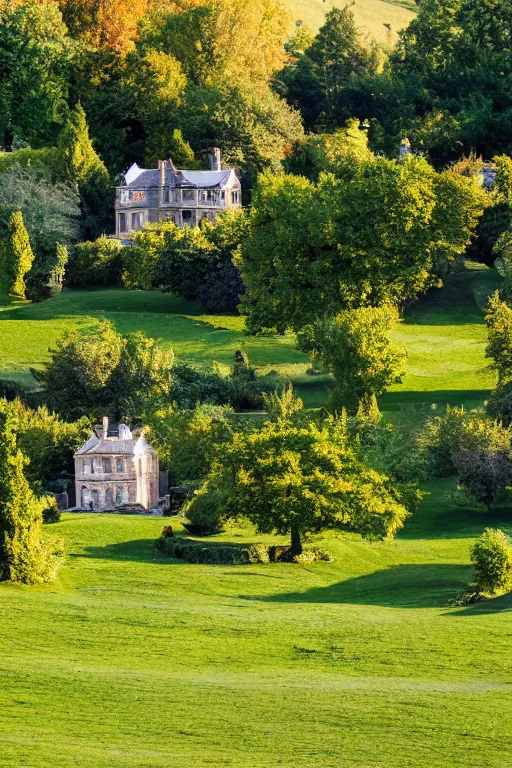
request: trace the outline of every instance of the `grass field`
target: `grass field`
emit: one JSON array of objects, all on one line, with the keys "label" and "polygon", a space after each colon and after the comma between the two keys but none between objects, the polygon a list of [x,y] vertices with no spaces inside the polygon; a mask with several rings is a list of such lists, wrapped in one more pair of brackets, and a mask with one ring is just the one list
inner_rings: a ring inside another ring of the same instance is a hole
[{"label": "grass field", "polygon": [[[392,543],[366,543],[356,535],[329,535],[314,541],[337,556],[335,562],[310,565],[226,566],[187,565],[156,553],[153,542],[163,527],[162,519],[107,515],[68,514],[50,530],[64,539],[68,556],[56,582],[44,588],[0,584],[0,768],[205,768],[275,768],[507,768],[512,761],[512,594],[465,608],[450,605],[470,580],[469,548],[485,526],[501,527],[512,536],[512,517],[504,508],[491,516],[457,499],[452,479],[429,484],[421,510]],[[171,345],[183,359],[228,361],[243,340],[254,363],[287,372],[303,383],[307,360],[293,349],[292,339],[249,339],[241,336],[242,319],[203,317],[194,306],[157,293],[69,292],[45,304],[0,308],[0,371],[27,379],[29,366],[39,364],[64,328],[87,321],[87,316],[109,316],[121,331],[139,328]],[[481,404],[492,384],[484,356],[485,336],[481,307],[497,281],[493,271],[473,268],[426,297],[407,312],[395,335],[409,352],[409,373],[381,402],[388,416],[448,403]],[[214,538],[241,542],[269,539],[244,530],[234,530]],[[314,381],[306,391],[311,403],[322,401],[325,384]]]},{"label": "grass field", "polygon": [[[485,514],[453,504],[451,480],[433,485],[421,511],[392,544],[368,544],[353,535],[327,538],[322,545],[336,554],[337,562],[303,566],[280,564],[265,566],[203,566],[182,564],[156,553],[152,544],[162,528],[162,520],[103,515],[68,515],[52,529],[66,540],[69,556],[57,582],[43,589],[0,584],[0,765],[4,768],[152,768],[222,766],[242,768],[297,767],[330,768],[506,768],[512,760],[512,594],[469,608],[451,608],[448,604],[471,578],[467,555],[472,541],[489,521]],[[242,541],[256,538],[240,530],[217,538]],[[512,534],[510,520],[491,519]]]},{"label": "grass field", "polygon": [[[414,5],[414,2],[393,3],[382,0],[357,0],[351,5],[345,0],[284,0],[284,4],[291,12],[295,20],[303,20],[315,33],[323,23],[325,14],[334,7],[342,8],[349,4],[354,15],[357,26],[370,37],[383,44],[390,45],[395,42],[398,32],[407,26],[414,17],[414,13],[403,5]],[[391,29],[384,25],[389,24]]]},{"label": "grass field", "polygon": [[[214,360],[231,365],[235,350],[243,345],[251,362],[263,371],[274,369],[291,379],[307,405],[313,407],[323,405],[326,397],[326,377],[307,377],[308,358],[295,349],[292,337],[254,338],[243,336],[243,318],[203,315],[198,305],[156,292],[131,292],[120,290],[90,290],[86,291],[64,291],[60,296],[40,304],[0,303],[0,377],[13,378],[26,383],[33,381],[28,370],[42,364],[49,356],[49,350],[66,329],[87,323],[90,317],[110,318],[122,333],[139,329],[171,346],[180,360],[207,365]],[[488,363],[484,356],[486,332],[480,305],[497,280],[492,270],[476,268],[474,264],[469,271],[449,278],[444,288],[425,297],[406,313],[395,334],[396,340],[408,350],[408,371],[402,383],[392,388],[381,402],[385,411],[395,411],[410,405],[427,408],[434,404],[451,403],[473,405],[483,401],[492,385],[492,376],[484,370]]]}]

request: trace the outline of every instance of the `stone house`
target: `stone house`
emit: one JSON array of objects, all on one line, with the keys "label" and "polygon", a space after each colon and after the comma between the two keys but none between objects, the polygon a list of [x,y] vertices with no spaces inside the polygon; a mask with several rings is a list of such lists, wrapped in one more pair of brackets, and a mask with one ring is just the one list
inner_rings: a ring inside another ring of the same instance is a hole
[{"label": "stone house", "polygon": [[241,206],[241,184],[235,168],[222,169],[220,151],[216,148],[210,158],[210,170],[204,171],[177,169],[171,159],[158,161],[158,169],[143,169],[134,163],[125,174],[123,185],[116,188],[115,214],[116,218],[116,238],[123,239],[132,231],[142,229],[146,224],[166,220],[172,221],[178,226],[193,226],[205,218],[213,222],[217,213],[228,208]]},{"label": "stone house", "polygon": [[74,453],[76,498],[77,507],[92,508],[97,511],[112,510],[121,505],[137,504],[147,509],[157,508],[159,498],[159,462],[157,453],[146,440],[143,433],[135,438],[127,425],[120,424],[117,431],[109,430],[109,421],[105,416],[100,434],[93,433],[84,445]]}]

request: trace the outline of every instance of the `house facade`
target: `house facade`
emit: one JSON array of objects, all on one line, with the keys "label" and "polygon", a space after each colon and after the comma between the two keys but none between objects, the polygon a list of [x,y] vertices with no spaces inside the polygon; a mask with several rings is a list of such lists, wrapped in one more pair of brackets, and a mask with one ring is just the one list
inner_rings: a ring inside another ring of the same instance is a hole
[{"label": "house facade", "polygon": [[86,443],[74,453],[75,471],[76,503],[80,507],[97,511],[111,511],[123,505],[137,504],[147,509],[157,508],[159,498],[159,462],[157,453],[145,439],[143,434],[135,438],[127,425],[120,424],[117,431],[109,431],[109,422],[105,416],[100,434],[93,433]]},{"label": "house facade", "polygon": [[134,163],[125,174],[123,185],[116,188],[116,238],[121,239],[126,238],[132,231],[142,229],[146,224],[168,220],[180,227],[197,225],[203,218],[213,221],[218,213],[228,208],[241,206],[241,184],[235,168],[222,169],[220,151],[216,148],[210,158],[210,170],[204,171],[177,169],[171,159],[159,161],[157,169],[143,169]]}]

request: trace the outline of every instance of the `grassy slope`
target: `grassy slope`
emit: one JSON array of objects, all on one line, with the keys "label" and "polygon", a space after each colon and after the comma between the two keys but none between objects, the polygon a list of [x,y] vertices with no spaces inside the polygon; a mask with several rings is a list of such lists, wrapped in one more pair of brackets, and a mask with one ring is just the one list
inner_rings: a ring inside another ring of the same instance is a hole
[{"label": "grassy slope", "polygon": [[[180,359],[202,364],[215,360],[231,365],[235,350],[243,344],[252,363],[264,370],[275,369],[292,380],[308,406],[320,406],[325,400],[326,379],[304,375],[309,364],[307,357],[294,349],[292,337],[272,338],[251,338],[242,336],[243,318],[204,316],[196,305],[156,292],[130,292],[119,290],[67,291],[54,299],[35,305],[0,303],[0,376],[30,381],[29,369],[48,359],[48,351],[65,329],[87,322],[88,317],[109,317],[122,332],[139,329],[171,346]],[[484,355],[486,333],[482,314],[473,298],[491,290],[496,278],[492,271],[475,269],[448,280],[445,288],[422,299],[407,315],[396,331],[395,337],[409,352],[408,372],[402,384],[395,386],[383,400],[384,410],[395,411],[403,406],[449,402],[473,404],[484,399],[492,385],[492,377],[482,369],[487,365]]]},{"label": "grassy slope", "polygon": [[[363,33],[366,32],[371,37],[381,43],[388,45],[392,44],[396,39],[397,33],[408,25],[414,16],[413,12],[397,4],[393,4],[382,0],[357,0],[351,7],[356,23]],[[284,0],[284,4],[293,14],[294,19],[299,19],[306,23],[316,32],[323,22],[324,16],[332,7],[342,8],[347,4],[346,0]],[[391,31],[383,25],[388,23],[391,27]]]},{"label": "grassy slope", "polygon": [[[487,524],[512,532],[509,516],[493,517],[455,504],[451,480],[432,484],[421,511],[392,544],[369,544],[355,536],[329,537],[321,544],[337,555],[336,563],[234,567],[183,565],[155,553],[152,542],[162,528],[162,520],[112,516],[68,515],[52,529],[66,540],[69,555],[56,584],[32,589],[0,583],[0,764],[2,768],[111,768],[217,767],[264,768],[280,765],[292,768],[502,768],[511,762],[512,595],[468,608],[449,608],[448,603],[470,580],[468,556],[471,543]],[[481,373],[485,332],[473,295],[481,299],[495,279],[492,273],[475,271],[451,280],[445,289],[426,298],[412,310],[396,335],[409,347],[411,370],[403,384],[384,398],[387,410],[450,399],[471,402],[481,399],[491,381]],[[92,311],[108,313],[124,331],[138,326],[162,336],[189,357],[227,359],[239,341],[237,331],[214,330],[211,318],[201,318],[168,296],[111,292],[70,293],[44,305],[0,312],[0,335],[5,371],[9,356],[23,373],[28,360],[39,361],[60,328]],[[303,365],[288,341],[256,340],[251,351],[262,364],[285,359],[285,365]],[[252,537],[246,532],[232,532],[217,538],[243,541]],[[221,319],[236,328],[240,320]],[[5,354],[14,335],[18,342]]]},{"label": "grassy slope", "polygon": [[[339,557],[336,563],[234,567],[183,565],[155,553],[152,542],[162,527],[162,520],[112,516],[68,515],[52,529],[66,539],[70,554],[56,584],[38,589],[0,584],[0,677],[0,763],[3,768],[112,768],[205,767],[267,768],[274,766],[321,768],[502,768],[511,762],[512,595],[470,608],[448,608],[447,603],[469,580],[468,549],[486,522],[486,515],[454,506],[449,497],[451,482],[438,482],[419,515],[393,544],[369,544],[352,535],[324,542]],[[512,532],[503,520],[492,520]]]}]

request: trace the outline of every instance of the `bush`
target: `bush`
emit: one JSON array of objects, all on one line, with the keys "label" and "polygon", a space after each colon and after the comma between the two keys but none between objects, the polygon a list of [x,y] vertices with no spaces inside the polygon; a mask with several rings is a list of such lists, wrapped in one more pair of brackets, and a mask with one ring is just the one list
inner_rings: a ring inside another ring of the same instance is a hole
[{"label": "bush", "polygon": [[120,283],[122,268],[122,246],[118,240],[101,237],[94,241],[87,241],[76,245],[73,249],[67,270],[67,281],[71,286],[78,287],[93,285],[114,285]]},{"label": "bush", "polygon": [[236,388],[230,379],[224,378],[217,373],[205,371],[183,363],[174,366],[172,374],[172,386],[170,399],[182,409],[193,409],[199,403],[207,403],[213,405],[224,405],[233,403],[236,397]]},{"label": "bush", "polygon": [[319,560],[331,561],[335,559],[327,553],[315,548],[305,550],[301,555],[293,557],[289,547],[268,547],[262,543],[244,546],[234,545],[219,545],[215,544],[205,545],[182,536],[174,536],[171,527],[167,526],[156,543],[157,549],[167,555],[193,564],[228,564],[235,565],[258,564],[267,564],[271,562],[291,562],[309,564]]},{"label": "bush", "polygon": [[183,514],[191,525],[185,525],[190,533],[197,535],[211,535],[220,532],[223,528],[223,509],[225,505],[225,496],[222,490],[207,482],[186,502],[182,510]]},{"label": "bush", "polygon": [[58,504],[55,498],[47,495],[44,499],[44,506],[42,510],[43,522],[46,524],[50,524],[55,523],[60,521],[61,517],[61,512],[58,506]]},{"label": "bush", "polygon": [[475,565],[474,579],[479,591],[488,592],[493,595],[498,591],[504,591],[510,586],[512,574],[512,549],[503,531],[488,528],[473,546],[471,552],[471,562]]},{"label": "bush", "polygon": [[490,417],[502,423],[506,427],[510,426],[512,422],[512,382],[509,382],[497,388],[492,394],[486,406],[486,411]]}]

